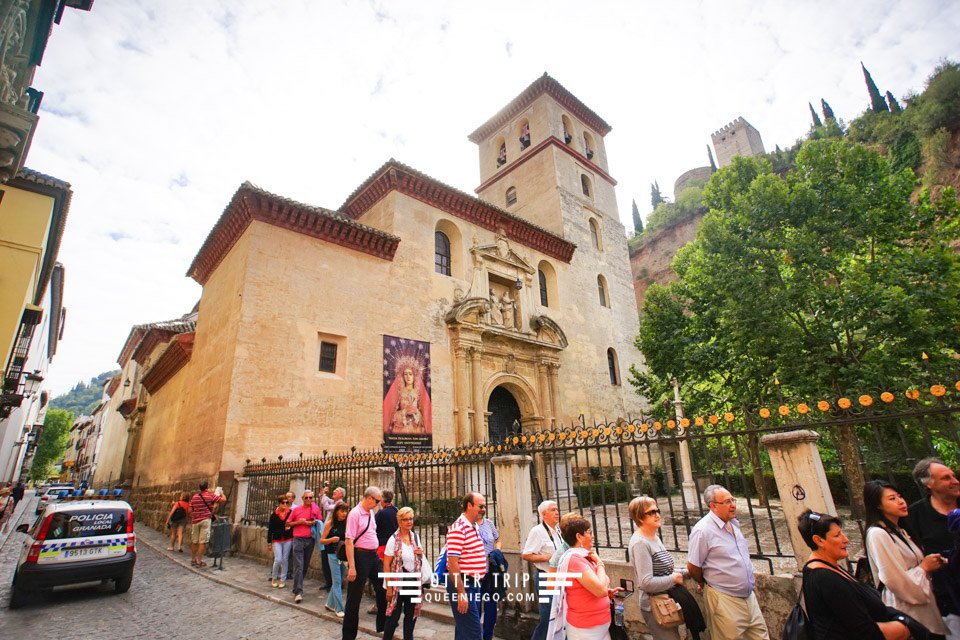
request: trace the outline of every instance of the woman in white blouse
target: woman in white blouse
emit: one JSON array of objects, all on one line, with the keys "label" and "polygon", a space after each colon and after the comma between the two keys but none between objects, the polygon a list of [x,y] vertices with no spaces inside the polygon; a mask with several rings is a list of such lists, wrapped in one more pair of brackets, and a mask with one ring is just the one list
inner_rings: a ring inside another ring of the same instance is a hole
[{"label": "woman in white blouse", "polygon": [[[403,507],[397,511],[398,530],[388,540],[385,545],[383,566],[385,572],[398,573],[411,573],[416,575],[416,579],[411,581],[415,584],[420,584],[422,563],[426,561],[417,534],[413,532],[414,512],[411,507]],[[392,640],[402,611],[404,616],[403,633],[403,640],[412,640],[416,619],[420,613],[422,602],[414,603],[412,595],[402,595],[398,587],[386,586],[386,595],[388,602],[383,639]]]},{"label": "woman in white blouse", "polygon": [[883,584],[882,597],[885,604],[913,617],[931,632],[931,640],[945,637],[946,631],[932,591],[930,574],[945,567],[946,560],[937,553],[923,556],[922,552],[899,523],[908,513],[907,503],[893,485],[883,481],[870,481],[864,487],[864,501],[868,528],[865,541],[875,583],[878,588]]}]

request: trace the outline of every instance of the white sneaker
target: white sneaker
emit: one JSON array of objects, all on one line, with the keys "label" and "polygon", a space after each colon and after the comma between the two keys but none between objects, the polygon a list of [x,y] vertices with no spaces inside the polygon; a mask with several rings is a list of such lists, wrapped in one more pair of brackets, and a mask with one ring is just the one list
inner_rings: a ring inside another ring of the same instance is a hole
[{"label": "white sneaker", "polygon": [[344,612],[342,611],[338,611],[337,613],[336,611],[336,616],[341,619],[344,618]]},{"label": "white sneaker", "polygon": [[303,598],[302,595],[298,594],[294,597],[294,602],[297,603],[298,603],[302,602]]}]

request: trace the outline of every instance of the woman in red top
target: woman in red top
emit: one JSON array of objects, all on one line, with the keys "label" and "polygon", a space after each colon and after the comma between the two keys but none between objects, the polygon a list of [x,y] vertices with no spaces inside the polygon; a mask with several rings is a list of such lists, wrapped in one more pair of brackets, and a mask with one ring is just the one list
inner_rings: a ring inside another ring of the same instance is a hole
[{"label": "woman in red top", "polygon": [[274,552],[274,562],[272,567],[271,580],[272,587],[285,588],[284,578],[287,574],[292,542],[292,535],[290,527],[287,523],[290,518],[292,510],[287,493],[277,497],[278,506],[270,516],[267,533],[267,542]]},{"label": "woman in red top", "polygon": [[167,550],[173,551],[175,546],[179,552],[183,552],[182,545],[182,540],[184,529],[190,515],[189,494],[182,492],[172,506],[167,519],[170,530],[170,544]]},{"label": "woman in red top", "polygon": [[579,573],[581,577],[570,580],[570,584],[554,600],[553,606],[558,609],[558,615],[553,615],[546,639],[563,638],[565,632],[567,640],[610,640],[609,627],[611,620],[609,600],[619,589],[609,589],[609,579],[605,571],[603,562],[592,549],[593,538],[590,523],[584,518],[578,515],[568,517],[561,525],[561,536],[572,547],[560,558],[557,573]]}]

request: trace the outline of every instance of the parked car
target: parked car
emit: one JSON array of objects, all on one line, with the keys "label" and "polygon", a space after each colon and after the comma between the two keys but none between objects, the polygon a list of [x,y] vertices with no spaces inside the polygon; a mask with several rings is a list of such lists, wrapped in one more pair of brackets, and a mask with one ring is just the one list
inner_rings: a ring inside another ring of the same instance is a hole
[{"label": "parked car", "polygon": [[117,500],[79,500],[64,502],[48,503],[33,525],[22,524],[16,530],[27,535],[19,557],[11,591],[10,608],[16,608],[28,603],[36,593],[59,586],[96,581],[113,581],[116,593],[124,593],[130,589],[136,558],[136,541],[133,511],[128,502]]},{"label": "parked car", "polygon": [[[38,498],[35,513],[37,516],[41,513],[49,502],[56,498],[62,497],[64,494],[74,490],[74,486],[70,483],[53,483],[46,485],[42,485],[35,490],[35,494]],[[54,492],[57,492],[55,496],[50,495]]]}]

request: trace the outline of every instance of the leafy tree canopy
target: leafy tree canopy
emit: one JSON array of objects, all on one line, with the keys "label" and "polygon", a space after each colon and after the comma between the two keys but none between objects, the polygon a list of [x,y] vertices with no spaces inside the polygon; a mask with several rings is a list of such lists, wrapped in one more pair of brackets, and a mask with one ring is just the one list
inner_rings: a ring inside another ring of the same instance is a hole
[{"label": "leafy tree canopy", "polygon": [[70,411],[77,415],[89,415],[100,401],[103,393],[103,384],[113,376],[119,373],[119,371],[108,371],[100,374],[90,379],[89,383],[79,382],[68,392],[52,399],[50,403],[50,407]]},{"label": "leafy tree canopy", "polygon": [[646,357],[647,371],[633,370],[633,384],[654,403],[667,395],[669,379],[678,377],[691,410],[754,402],[774,394],[777,377],[787,397],[807,397],[828,391],[851,392],[868,388],[905,386],[920,373],[922,351],[931,355],[929,367],[953,367],[960,324],[960,259],[949,246],[958,236],[958,203],[952,188],[934,203],[926,191],[911,203],[916,178],[911,170],[894,171],[886,158],[858,144],[834,139],[806,141],[797,153],[795,169],[780,177],[765,158],[738,158],[714,175],[702,194],[709,209],[695,241],[679,252],[672,265],[679,279],[665,286],[653,285],[647,290],[637,344]]},{"label": "leafy tree canopy", "polygon": [[69,437],[69,430],[75,417],[72,412],[51,408],[47,411],[40,439],[30,470],[30,478],[35,481],[45,481],[53,471],[53,465],[64,455]]}]

